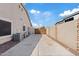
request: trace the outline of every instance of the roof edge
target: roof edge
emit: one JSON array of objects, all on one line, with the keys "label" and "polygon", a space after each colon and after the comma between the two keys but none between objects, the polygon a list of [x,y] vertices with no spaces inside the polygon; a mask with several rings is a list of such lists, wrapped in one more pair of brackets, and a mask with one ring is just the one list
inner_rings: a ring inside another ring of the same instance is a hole
[{"label": "roof edge", "polygon": [[66,19],[79,14],[79,11],[76,12],[63,18],[63,20],[60,21],[55,24],[55,25],[60,23],[64,21],[65,21],[65,18]]},{"label": "roof edge", "polygon": [[28,20],[29,20],[31,27],[32,25],[29,14],[28,15],[28,11],[27,11],[22,3],[20,3],[22,7],[23,7],[25,11],[27,16],[28,16]]}]

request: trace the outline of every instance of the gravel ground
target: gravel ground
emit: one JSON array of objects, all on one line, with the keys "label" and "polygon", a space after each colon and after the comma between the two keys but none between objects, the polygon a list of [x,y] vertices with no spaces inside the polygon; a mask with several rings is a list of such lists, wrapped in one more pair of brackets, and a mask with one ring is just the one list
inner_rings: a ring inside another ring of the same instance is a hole
[{"label": "gravel ground", "polygon": [[18,42],[9,41],[5,43],[0,45],[0,55],[9,49],[14,46],[18,43],[20,42]]}]

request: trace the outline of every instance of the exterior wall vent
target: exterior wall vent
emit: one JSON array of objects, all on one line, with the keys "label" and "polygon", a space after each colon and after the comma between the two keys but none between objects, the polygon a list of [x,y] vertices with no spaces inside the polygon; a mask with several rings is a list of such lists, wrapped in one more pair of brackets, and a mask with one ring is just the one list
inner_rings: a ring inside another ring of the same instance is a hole
[{"label": "exterior wall vent", "polygon": [[74,19],[74,17],[73,17],[66,19],[65,22],[73,21]]}]

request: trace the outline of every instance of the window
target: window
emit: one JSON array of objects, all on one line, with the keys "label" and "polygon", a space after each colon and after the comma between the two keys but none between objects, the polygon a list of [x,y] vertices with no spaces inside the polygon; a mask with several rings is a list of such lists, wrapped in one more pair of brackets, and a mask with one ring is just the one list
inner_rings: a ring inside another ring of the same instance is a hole
[{"label": "window", "polygon": [[23,31],[25,31],[25,26],[23,26]]},{"label": "window", "polygon": [[7,22],[7,21],[0,20],[0,36],[9,35],[11,35],[11,22]]},{"label": "window", "polygon": [[23,8],[21,8],[21,11],[23,11]]},{"label": "window", "polygon": [[20,4],[19,7],[20,9]]},{"label": "window", "polygon": [[21,5],[19,5],[20,10],[23,11],[23,9]]},{"label": "window", "polygon": [[73,17],[66,19],[65,22],[73,21],[74,19],[74,17]]}]

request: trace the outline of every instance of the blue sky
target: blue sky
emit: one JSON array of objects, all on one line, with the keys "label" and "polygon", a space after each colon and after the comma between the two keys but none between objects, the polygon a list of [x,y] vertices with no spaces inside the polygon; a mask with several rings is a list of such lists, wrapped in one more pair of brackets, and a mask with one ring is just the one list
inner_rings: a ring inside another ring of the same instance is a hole
[{"label": "blue sky", "polygon": [[79,4],[77,3],[28,3],[23,5],[25,6],[25,7],[28,11],[30,18],[31,21],[33,26],[36,27],[37,27],[46,26],[44,27],[52,26],[57,22],[61,20],[61,18],[62,18],[71,14],[75,12],[79,11]]}]

